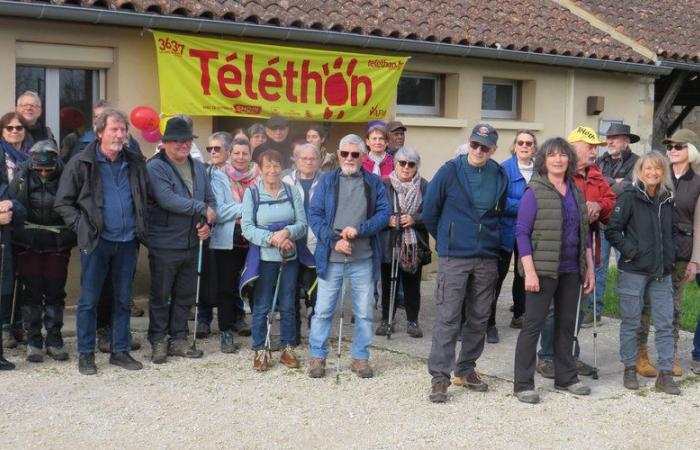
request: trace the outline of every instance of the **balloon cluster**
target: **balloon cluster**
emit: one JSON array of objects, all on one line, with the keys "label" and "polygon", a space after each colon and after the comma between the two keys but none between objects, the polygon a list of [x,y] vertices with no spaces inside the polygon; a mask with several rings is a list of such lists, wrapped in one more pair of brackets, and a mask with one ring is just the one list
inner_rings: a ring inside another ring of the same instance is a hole
[{"label": "balloon cluster", "polygon": [[130,118],[131,124],[138,129],[141,130],[141,134],[144,140],[150,143],[157,143],[162,137],[159,127],[160,123],[160,117],[156,110],[148,106],[138,106],[131,111]]}]

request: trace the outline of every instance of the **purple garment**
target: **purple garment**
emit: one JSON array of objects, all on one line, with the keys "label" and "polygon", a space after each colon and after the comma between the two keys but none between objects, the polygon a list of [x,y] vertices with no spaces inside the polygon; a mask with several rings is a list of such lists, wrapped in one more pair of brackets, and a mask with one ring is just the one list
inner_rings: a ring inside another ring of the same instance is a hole
[{"label": "purple garment", "polygon": [[[580,222],[578,206],[569,183],[566,196],[561,196],[563,216],[559,272],[579,272],[579,232]],[[516,238],[520,257],[532,255],[532,246],[531,237],[537,212],[537,201],[533,190],[527,188],[521,200],[516,225]],[[587,237],[586,248],[591,248],[590,236]]]}]

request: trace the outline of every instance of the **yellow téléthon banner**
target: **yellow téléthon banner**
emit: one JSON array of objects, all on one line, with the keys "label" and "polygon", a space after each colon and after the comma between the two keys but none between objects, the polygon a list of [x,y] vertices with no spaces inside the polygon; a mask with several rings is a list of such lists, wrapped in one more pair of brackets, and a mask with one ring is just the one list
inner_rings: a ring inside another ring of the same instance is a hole
[{"label": "yellow t\u00e9l\u00e9thon banner", "polygon": [[394,98],[398,81],[408,57],[381,56],[249,43],[154,31],[159,77],[161,108],[162,114],[186,114],[198,116],[244,116],[266,118],[276,114],[292,120],[315,120],[345,122],[359,122],[383,119]]}]

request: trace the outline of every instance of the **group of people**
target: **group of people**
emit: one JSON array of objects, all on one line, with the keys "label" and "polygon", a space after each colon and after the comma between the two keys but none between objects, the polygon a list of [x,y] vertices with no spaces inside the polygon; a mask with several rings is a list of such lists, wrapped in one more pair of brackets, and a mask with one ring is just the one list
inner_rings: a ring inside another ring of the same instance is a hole
[{"label": "group of people", "polygon": [[[579,359],[578,328],[600,321],[611,248],[618,253],[620,312],[620,357],[625,367],[623,385],[637,390],[637,374],[657,377],[656,388],[672,395],[680,392],[673,376],[681,375],[677,346],[684,283],[695,278],[700,260],[700,180],[691,167],[700,161],[698,137],[690,130],[679,130],[668,139],[666,152],[635,155],[628,146],[640,139],[625,124],[612,124],[603,142],[591,128],[578,126],[566,139],[553,138],[539,145],[534,131],[517,131],[510,157],[500,165],[492,159],[498,144],[498,131],[488,124],[476,124],[460,154],[443,165],[429,183],[420,174],[421,156],[405,143],[407,128],[400,122],[369,122],[362,137],[352,133],[341,138],[335,152],[327,151],[327,128],[311,124],[301,140],[290,140],[288,120],[278,116],[233,132],[215,132],[207,138],[207,163],[194,142],[192,120],[182,115],[169,120],[154,156],[147,160],[128,132],[128,116],[103,101],[95,105],[93,131],[65,140],[59,151],[48,128],[36,125],[42,106],[35,92],[20,95],[16,111],[3,116],[0,162],[0,268],[3,324],[20,323],[26,336],[28,361],[41,362],[45,354],[57,360],[69,359],[61,335],[68,261],[72,247],[80,248],[81,275],[77,319],[79,373],[95,375],[96,332],[102,328],[110,363],[132,371],[144,366],[131,356],[130,311],[132,288],[140,245],[148,248],[150,275],[148,340],[153,364],[167,363],[169,357],[199,358],[204,353],[188,340],[188,322],[198,297],[196,336],[207,336],[216,307],[222,353],[236,353],[235,335],[252,335],[253,369],[266,372],[272,361],[271,323],[276,311],[280,316],[279,362],[290,369],[302,366],[296,353],[304,325],[308,328],[309,377],[324,377],[336,304],[350,298],[354,327],[350,369],[363,379],[374,375],[368,354],[373,335],[393,335],[398,304],[406,310],[406,334],[417,339],[424,335],[419,320],[422,267],[431,262],[430,234],[438,256],[436,310],[428,368],[432,377],[430,401],[445,402],[451,382],[479,392],[489,388],[475,370],[486,341],[497,344],[496,300],[514,261],[512,328],[521,328],[516,348],[514,390],[519,401],[538,403],[534,371],[554,380],[555,387],[582,396],[591,391],[578,377],[595,374],[596,369]],[[650,317],[656,329],[657,366],[650,363],[646,347]],[[697,335],[692,368],[700,372],[700,339]],[[381,322],[373,329],[375,301],[381,296]],[[251,306],[251,323],[246,323],[245,298]],[[0,353],[0,369],[14,368]],[[598,158],[598,146],[605,144],[608,152]],[[30,111],[34,124],[21,112]]]}]

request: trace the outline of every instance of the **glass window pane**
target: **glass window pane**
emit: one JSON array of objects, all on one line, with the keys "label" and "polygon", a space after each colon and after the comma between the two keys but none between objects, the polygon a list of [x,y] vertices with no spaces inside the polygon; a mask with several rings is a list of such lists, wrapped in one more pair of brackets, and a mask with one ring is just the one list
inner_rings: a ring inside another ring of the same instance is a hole
[{"label": "glass window pane", "polygon": [[397,95],[397,104],[402,105],[429,106],[428,107],[436,106],[437,102],[435,94],[437,80],[433,78],[401,77],[398,84]]},{"label": "glass window pane", "polygon": [[93,95],[93,77],[92,70],[77,69],[59,69],[59,80],[60,88],[59,97],[60,133],[61,139],[68,134],[76,131],[81,135],[91,126]]},{"label": "glass window pane", "polygon": [[482,110],[490,110],[511,111],[513,108],[513,85],[498,84],[484,83],[482,89]]},{"label": "glass window pane", "polygon": [[[15,99],[24,92],[29,91],[36,92],[40,97],[43,105],[45,105],[45,88],[46,72],[45,68],[40,67],[24,66],[18,65],[16,68],[16,85]],[[45,114],[42,114],[38,122],[45,126]]]}]

